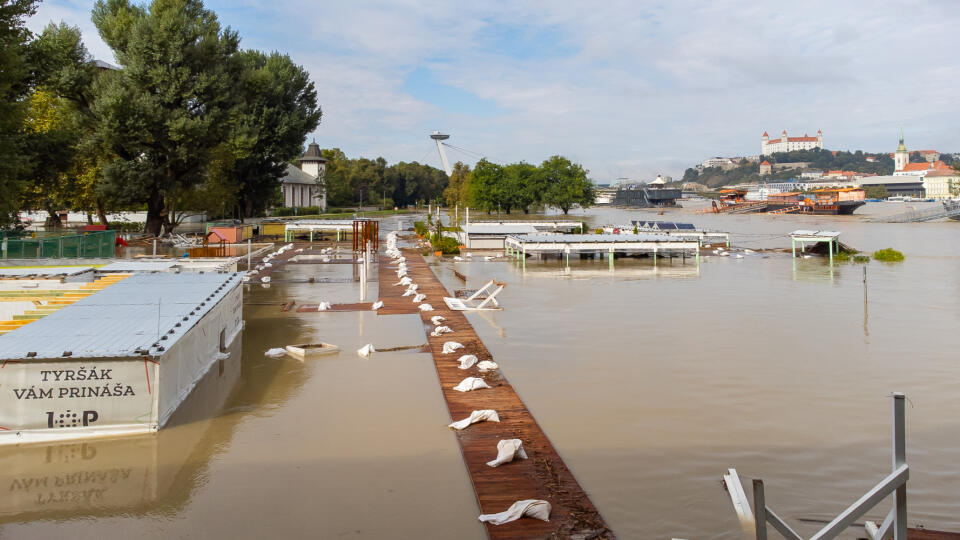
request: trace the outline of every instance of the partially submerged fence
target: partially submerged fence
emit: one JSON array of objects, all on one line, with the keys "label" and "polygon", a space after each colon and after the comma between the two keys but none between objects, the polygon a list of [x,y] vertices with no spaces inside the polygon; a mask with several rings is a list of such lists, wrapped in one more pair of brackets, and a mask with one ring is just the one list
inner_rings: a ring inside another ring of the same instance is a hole
[{"label": "partially submerged fence", "polygon": [[116,232],[112,230],[96,231],[68,235],[27,238],[13,238],[3,237],[0,241],[0,258],[5,259],[64,258],[93,258],[113,256],[116,239]]},{"label": "partially submerged fence", "polygon": [[[811,540],[826,540],[835,538],[880,503],[889,495],[893,494],[893,506],[880,525],[867,521],[864,528],[867,535],[871,540],[884,540],[891,537],[895,540],[907,540],[907,514],[906,483],[909,476],[909,469],[905,457],[904,394],[897,392],[892,395],[893,430],[892,435],[892,472],[809,539]],[[757,478],[753,482],[754,507],[752,511],[735,469],[729,469],[729,474],[724,475],[724,484],[743,525],[747,528],[754,527],[756,540],[766,540],[768,524],[788,540],[804,540],[788,524],[766,505],[763,481]]]}]

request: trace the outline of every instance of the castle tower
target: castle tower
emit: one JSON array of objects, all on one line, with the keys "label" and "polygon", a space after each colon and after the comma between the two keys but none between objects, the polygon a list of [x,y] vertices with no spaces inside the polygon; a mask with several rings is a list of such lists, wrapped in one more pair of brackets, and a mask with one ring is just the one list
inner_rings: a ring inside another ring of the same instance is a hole
[{"label": "castle tower", "polygon": [[761,140],[761,155],[765,155],[768,153],[767,149],[767,145],[769,141],[769,137],[767,132],[765,131],[764,130]]},{"label": "castle tower", "polygon": [[823,149],[822,136],[822,131],[818,128],[817,135],[817,148]]},{"label": "castle tower", "polygon": [[895,166],[895,171],[902,171],[909,162],[909,153],[904,143],[902,128],[898,146],[894,156]]}]

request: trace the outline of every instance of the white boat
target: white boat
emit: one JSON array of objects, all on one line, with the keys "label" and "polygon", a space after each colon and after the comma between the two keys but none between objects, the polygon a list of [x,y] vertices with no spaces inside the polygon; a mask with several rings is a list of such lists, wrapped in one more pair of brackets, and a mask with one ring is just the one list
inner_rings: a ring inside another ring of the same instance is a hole
[{"label": "white boat", "polygon": [[291,356],[302,360],[307,358],[311,358],[324,355],[337,353],[339,350],[339,346],[321,342],[316,344],[307,344],[289,345],[284,348]]}]

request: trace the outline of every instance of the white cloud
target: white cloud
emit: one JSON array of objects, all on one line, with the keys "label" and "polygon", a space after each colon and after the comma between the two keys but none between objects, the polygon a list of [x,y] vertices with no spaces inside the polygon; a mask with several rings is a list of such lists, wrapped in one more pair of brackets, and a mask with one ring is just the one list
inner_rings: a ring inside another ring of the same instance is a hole
[{"label": "white cloud", "polygon": [[[559,1],[461,3],[418,0],[326,3],[292,0],[283,3],[247,0],[241,4],[207,4],[244,37],[243,46],[285,51],[311,71],[325,115],[315,137],[324,146],[338,146],[351,155],[383,156],[391,161],[427,159],[437,162],[426,135],[435,128],[450,132],[452,143],[503,160],[537,162],[557,152],[582,162],[600,182],[620,177],[647,178],[659,173],[677,175],[706,156],[757,154],[761,132],[823,133],[829,148],[890,150],[902,125],[910,147],[960,151],[955,123],[960,107],[955,97],[960,39],[955,31],[960,18],[951,2],[844,2],[762,3],[727,0],[658,2],[611,1],[598,3]],[[404,78],[419,67],[428,67],[439,81],[494,102],[503,114],[480,118],[430,103],[430,97],[405,94]],[[89,19],[90,1],[53,4],[47,1],[36,18],[58,16],[94,35]],[[102,42],[87,38],[91,51],[102,58]]]}]

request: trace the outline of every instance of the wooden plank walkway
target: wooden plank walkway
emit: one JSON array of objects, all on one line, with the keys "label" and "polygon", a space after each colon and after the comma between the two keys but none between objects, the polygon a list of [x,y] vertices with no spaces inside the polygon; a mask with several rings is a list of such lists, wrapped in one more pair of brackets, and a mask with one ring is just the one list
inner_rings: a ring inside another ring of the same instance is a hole
[{"label": "wooden plank walkway", "polygon": [[[476,367],[460,371],[457,360],[462,354],[475,354],[480,361],[493,359],[463,313],[449,310],[443,300],[443,296],[452,296],[443,286],[421,256],[413,250],[403,250],[409,275],[435,310],[421,313],[410,297],[401,296],[406,287],[396,286],[396,265],[387,257],[381,257],[379,266],[381,315],[420,313],[443,393],[452,421],[468,417],[473,410],[495,409],[501,422],[482,422],[455,433],[482,512],[488,514],[502,512],[519,499],[540,499],[550,501],[552,509],[549,522],[526,518],[499,526],[486,524],[487,535],[492,539],[560,538],[609,539],[616,538],[512,387],[498,371],[482,375]],[[530,459],[516,461],[493,468],[485,464],[496,457],[498,440],[520,438]],[[467,376],[483,377],[492,388],[463,393],[451,389]],[[429,318],[436,315],[446,317],[444,324],[455,332],[438,337],[428,336],[433,328]],[[461,343],[466,347],[451,354],[442,354],[442,346],[447,340]]]}]

